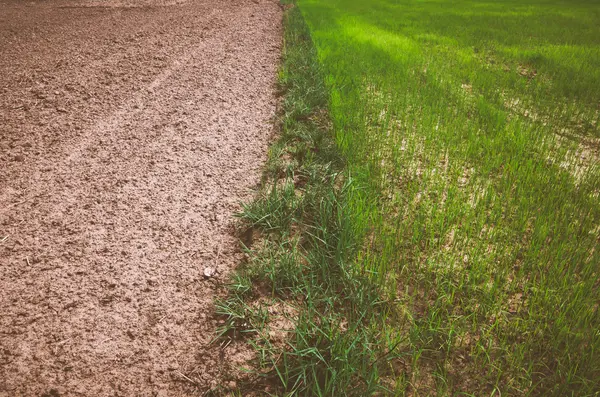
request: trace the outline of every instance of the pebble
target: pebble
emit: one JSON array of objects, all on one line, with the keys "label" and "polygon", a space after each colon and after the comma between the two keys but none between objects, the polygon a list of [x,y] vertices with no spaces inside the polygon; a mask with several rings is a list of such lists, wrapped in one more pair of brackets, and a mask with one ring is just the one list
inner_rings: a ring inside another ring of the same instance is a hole
[{"label": "pebble", "polygon": [[206,278],[210,278],[214,276],[216,272],[216,269],[212,267],[206,267],[204,270],[204,277]]}]

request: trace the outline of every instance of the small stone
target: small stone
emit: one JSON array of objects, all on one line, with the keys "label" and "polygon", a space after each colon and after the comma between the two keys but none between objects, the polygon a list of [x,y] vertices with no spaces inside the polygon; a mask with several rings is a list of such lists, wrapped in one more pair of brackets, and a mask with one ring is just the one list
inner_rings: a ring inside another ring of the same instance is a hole
[{"label": "small stone", "polygon": [[212,267],[206,267],[204,270],[204,277],[206,278],[210,278],[214,276],[216,272],[216,269]]},{"label": "small stone", "polygon": [[18,162],[23,162],[25,159],[26,158],[22,155],[17,155],[13,157],[13,161]]}]

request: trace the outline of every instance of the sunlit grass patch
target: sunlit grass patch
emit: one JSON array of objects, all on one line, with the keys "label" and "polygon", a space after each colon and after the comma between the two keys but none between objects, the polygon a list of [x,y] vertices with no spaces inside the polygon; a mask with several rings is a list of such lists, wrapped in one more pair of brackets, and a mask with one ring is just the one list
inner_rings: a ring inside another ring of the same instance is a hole
[{"label": "sunlit grass patch", "polygon": [[405,353],[419,359],[403,368],[401,393],[442,394],[591,395],[600,389],[599,286],[600,259],[596,247],[598,243],[600,169],[597,155],[600,45],[599,8],[588,2],[575,2],[385,1],[374,2],[304,0],[299,3],[308,22],[327,73],[332,116],[339,146],[348,159],[349,172],[367,184],[366,195],[378,199],[365,218],[371,221],[368,241],[357,255],[356,266],[367,268],[393,301],[412,319]]}]

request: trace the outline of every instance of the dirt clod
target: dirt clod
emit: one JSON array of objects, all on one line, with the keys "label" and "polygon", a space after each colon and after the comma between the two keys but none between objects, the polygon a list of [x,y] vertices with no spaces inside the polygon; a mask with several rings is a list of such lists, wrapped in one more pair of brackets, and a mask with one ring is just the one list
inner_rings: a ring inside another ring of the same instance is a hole
[{"label": "dirt clod", "polygon": [[46,393],[44,393],[40,396],[43,397],[60,397],[60,393],[55,389],[51,389]]}]

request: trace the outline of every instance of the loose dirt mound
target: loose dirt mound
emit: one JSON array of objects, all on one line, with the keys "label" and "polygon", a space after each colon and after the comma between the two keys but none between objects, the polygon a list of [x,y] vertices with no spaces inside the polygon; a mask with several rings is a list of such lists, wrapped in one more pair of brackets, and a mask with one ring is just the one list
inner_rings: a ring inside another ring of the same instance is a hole
[{"label": "loose dirt mound", "polygon": [[[275,107],[273,88],[280,48],[280,11],[276,2],[235,0],[114,2],[20,1],[0,0],[0,396],[121,396],[182,395],[210,388],[223,379],[224,355],[203,354],[217,327],[210,315],[215,292],[241,256],[231,232],[232,214],[258,181]],[[204,268],[216,267],[215,276],[205,279]]]}]

